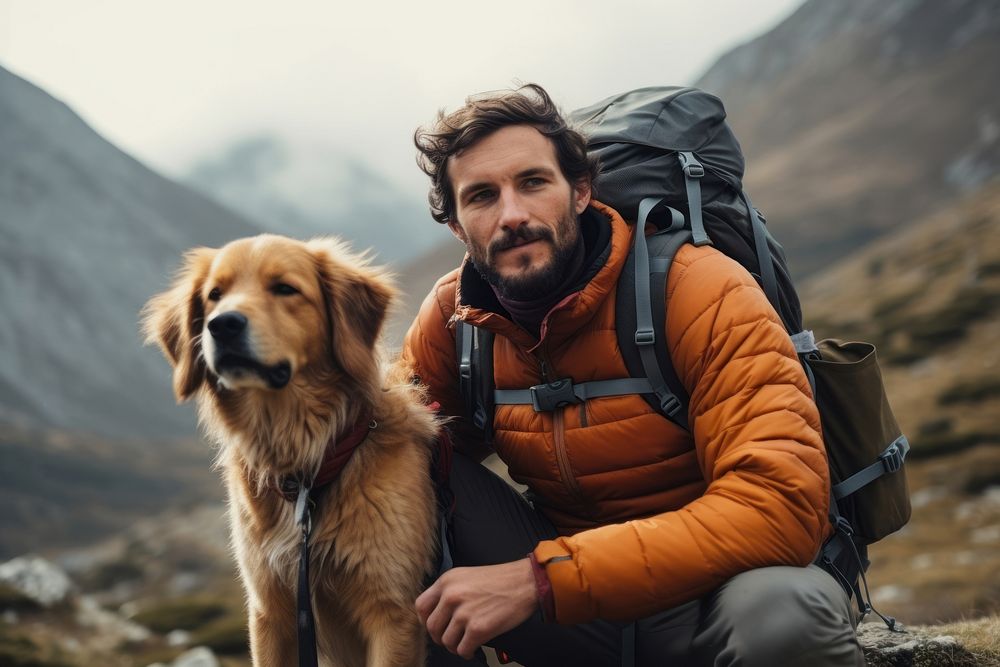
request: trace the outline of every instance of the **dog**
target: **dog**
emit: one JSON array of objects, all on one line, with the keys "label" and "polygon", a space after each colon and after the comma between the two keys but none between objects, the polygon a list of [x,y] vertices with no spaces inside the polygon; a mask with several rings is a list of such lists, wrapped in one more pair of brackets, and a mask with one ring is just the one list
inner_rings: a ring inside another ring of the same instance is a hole
[{"label": "dog", "polygon": [[188,252],[171,288],[148,301],[142,315],[147,342],[158,344],[173,367],[173,389],[179,403],[196,397],[200,424],[218,447],[218,461],[227,491],[232,544],[247,599],[252,661],[257,666],[294,665],[297,648],[296,588],[303,531],[295,519],[296,489],[325,471],[346,434],[359,442],[337,478],[322,489],[313,488],[308,558],[318,653],[322,664],[378,667],[425,664],[426,636],[413,605],[437,559],[437,504],[429,465],[440,425],[404,369],[386,370],[377,340],[395,291],[386,275],[332,237],[302,242],[270,234],[231,242],[220,249],[198,248]]}]

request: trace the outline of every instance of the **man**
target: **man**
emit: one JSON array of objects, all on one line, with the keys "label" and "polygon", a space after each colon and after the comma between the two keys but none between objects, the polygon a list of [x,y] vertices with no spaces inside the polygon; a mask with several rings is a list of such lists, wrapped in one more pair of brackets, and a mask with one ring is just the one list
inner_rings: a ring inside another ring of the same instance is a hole
[{"label": "man", "polygon": [[[527,405],[497,405],[492,446],[516,480],[529,486],[531,505],[476,463],[490,451],[460,419],[454,422],[458,451],[451,482],[456,498],[451,547],[455,565],[417,599],[417,609],[438,649],[431,664],[462,664],[487,643],[526,665],[620,665],[634,652],[638,664],[794,665],[863,665],[848,597],[832,577],[811,563],[828,532],[829,478],[815,404],[789,338],[754,279],[740,266],[709,247],[684,246],[677,254],[668,274],[666,340],[678,375],[690,393],[689,433],[661,417],[638,395],[598,398],[542,413]],[[422,169],[432,178],[431,211],[468,249],[466,262],[436,283],[406,337],[403,356],[447,415],[462,415],[453,324],[461,319],[494,332],[494,376],[497,389],[521,389],[567,377],[579,382],[627,377],[615,334],[615,287],[635,231],[614,211],[592,198],[596,165],[586,154],[584,138],[567,126],[544,89],[530,84],[514,91],[477,98],[415,134]]]}]

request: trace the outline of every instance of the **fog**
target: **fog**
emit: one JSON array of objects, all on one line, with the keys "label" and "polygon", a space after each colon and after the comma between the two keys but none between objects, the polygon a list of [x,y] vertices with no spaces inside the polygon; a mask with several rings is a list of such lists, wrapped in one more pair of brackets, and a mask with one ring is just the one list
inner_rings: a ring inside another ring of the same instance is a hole
[{"label": "fog", "polygon": [[107,138],[156,169],[180,177],[197,161],[250,134],[273,134],[296,143],[319,143],[361,158],[409,193],[425,192],[424,179],[413,164],[413,128],[432,119],[439,108],[455,108],[467,94],[532,81],[545,85],[564,108],[573,108],[623,90],[646,85],[690,83],[724,51],[765,31],[795,9],[801,0],[691,2],[626,0],[619,2],[515,0],[490,3],[465,1],[336,3],[326,2],[251,2],[232,0],[157,2],[102,1],[0,0],[0,63],[64,101]]}]

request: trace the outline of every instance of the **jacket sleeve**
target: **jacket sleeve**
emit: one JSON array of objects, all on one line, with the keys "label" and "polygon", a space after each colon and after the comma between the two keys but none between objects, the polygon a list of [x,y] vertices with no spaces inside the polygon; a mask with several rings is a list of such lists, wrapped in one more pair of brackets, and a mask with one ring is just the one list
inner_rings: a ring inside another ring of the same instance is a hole
[{"label": "jacket sleeve", "polygon": [[458,369],[455,339],[449,321],[454,311],[454,298],[457,270],[441,278],[424,300],[417,316],[406,334],[399,362],[413,375],[414,379],[427,387],[429,401],[441,403],[440,415],[452,418],[448,423],[456,449],[476,460],[481,460],[492,452],[483,442],[479,433],[465,424],[462,417],[463,407],[458,385]]},{"label": "jacket sleeve", "polygon": [[814,558],[828,530],[829,476],[818,415],[806,377],[786,332],[758,286],[742,267],[710,248],[685,247],[671,266],[668,283],[667,338],[676,370],[690,394],[689,418],[700,467],[708,487],[703,495],[682,508],[650,517],[598,528],[539,544],[534,554],[545,567],[554,591],[557,622],[574,623],[595,619],[637,619],[705,595],[744,570],[773,565],[807,565]]}]

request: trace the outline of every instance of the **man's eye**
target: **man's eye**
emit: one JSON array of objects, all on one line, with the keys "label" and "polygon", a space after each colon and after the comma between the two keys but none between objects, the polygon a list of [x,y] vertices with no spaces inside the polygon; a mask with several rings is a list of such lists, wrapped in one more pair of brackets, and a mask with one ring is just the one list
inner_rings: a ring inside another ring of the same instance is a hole
[{"label": "man's eye", "polygon": [[539,177],[533,177],[525,180],[524,185],[528,187],[538,187],[544,185],[545,181]]},{"label": "man's eye", "polygon": [[487,190],[483,190],[475,193],[468,200],[470,203],[487,201],[492,195],[492,192]]},{"label": "man's eye", "polygon": [[211,301],[220,301],[222,294],[221,288],[215,287],[209,292],[208,299]]},{"label": "man's eye", "polygon": [[294,295],[300,293],[297,289],[290,285],[283,283],[277,283],[272,288],[272,292],[277,295],[282,296],[289,296]]}]

